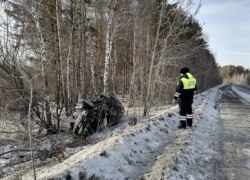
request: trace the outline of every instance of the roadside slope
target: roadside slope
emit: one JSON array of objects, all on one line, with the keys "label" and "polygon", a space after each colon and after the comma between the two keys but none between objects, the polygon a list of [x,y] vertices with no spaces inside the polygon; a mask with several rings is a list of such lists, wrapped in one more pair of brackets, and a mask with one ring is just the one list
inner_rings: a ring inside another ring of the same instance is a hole
[{"label": "roadside slope", "polygon": [[183,179],[194,180],[205,180],[218,179],[217,167],[219,166],[221,159],[220,150],[221,152],[221,143],[220,138],[221,134],[221,123],[220,114],[218,108],[218,100],[220,99],[221,93],[218,89],[212,89],[211,92],[202,112],[195,123],[195,128],[192,129],[190,135],[185,142],[185,146],[177,152],[177,155],[175,160],[175,164],[170,176],[166,175],[164,179],[177,180]]},{"label": "roadside slope", "polygon": [[[92,146],[88,146],[83,150],[75,154],[59,164],[42,167],[37,169],[37,179],[66,178],[78,179],[85,178],[114,179],[138,179],[142,177],[146,178],[155,177],[157,178],[159,174],[166,176],[171,174],[173,168],[177,157],[187,143],[187,138],[195,132],[196,127],[183,131],[177,129],[178,121],[178,110],[177,105],[154,117],[154,118],[124,130],[122,133],[115,133],[109,138]],[[209,97],[215,97],[218,90],[218,86],[200,95],[196,96],[194,104],[195,110],[195,126],[199,126],[199,122],[203,115],[204,107],[212,105]],[[32,173],[30,172],[24,174],[22,178],[26,180],[33,179]],[[166,154],[166,150],[172,152],[171,156],[165,158],[161,158]],[[156,170],[162,169],[158,173]],[[159,159],[163,159],[163,161],[159,161]],[[164,169],[168,169],[168,173]],[[10,177],[5,179],[12,179]]]}]

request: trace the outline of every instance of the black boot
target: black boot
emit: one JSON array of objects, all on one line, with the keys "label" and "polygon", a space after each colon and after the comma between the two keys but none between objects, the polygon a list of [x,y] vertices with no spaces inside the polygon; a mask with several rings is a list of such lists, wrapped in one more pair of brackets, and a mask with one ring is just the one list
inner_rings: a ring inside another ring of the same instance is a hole
[{"label": "black boot", "polygon": [[180,121],[180,123],[178,127],[180,129],[186,129],[186,121]]},{"label": "black boot", "polygon": [[188,117],[187,122],[187,126],[192,127],[193,122],[191,118],[190,120]]}]

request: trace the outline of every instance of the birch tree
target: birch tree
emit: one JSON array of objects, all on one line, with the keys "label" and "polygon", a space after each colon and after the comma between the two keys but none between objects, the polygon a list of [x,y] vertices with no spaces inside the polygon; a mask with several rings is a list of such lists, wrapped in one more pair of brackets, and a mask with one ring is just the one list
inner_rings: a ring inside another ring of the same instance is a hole
[{"label": "birch tree", "polygon": [[[183,60],[191,55],[201,49],[196,43],[196,46],[194,40],[198,34],[194,34],[191,38],[186,38],[186,37],[190,31],[193,31],[189,18],[190,14],[189,10],[190,4],[187,5],[187,7],[178,7],[178,3],[174,4],[168,4],[167,5],[165,1],[161,1],[159,15],[153,49],[151,54],[149,70],[147,90],[146,92],[144,106],[144,115],[147,114],[153,99],[155,98],[157,87],[160,90],[162,86],[161,83],[170,85],[169,87],[173,86],[174,82],[171,76],[163,76],[165,71],[170,68],[168,66],[174,67],[178,67],[178,64],[181,64],[181,60]],[[175,65],[171,63],[174,60],[179,60],[179,63]],[[192,52],[186,50],[193,45],[192,49],[191,47]]]},{"label": "birch tree", "polygon": [[112,28],[113,10],[112,8],[113,4],[113,0],[109,0],[107,4],[106,13],[105,11],[105,15],[107,22],[107,26],[105,40],[105,60],[104,67],[103,84],[104,88],[103,91],[105,94],[109,94],[109,74],[110,64],[112,49],[113,37]]},{"label": "birch tree", "polygon": [[43,35],[41,28],[41,26],[39,20],[39,14],[38,14],[36,2],[33,0],[32,1],[31,15],[33,16],[34,24],[36,28],[40,42],[41,42],[41,50],[42,68],[42,75],[44,83],[44,106],[46,121],[47,122],[46,124],[49,134],[52,130],[52,121],[50,109],[49,98],[49,92],[48,87],[49,89],[48,83],[47,64],[48,64],[46,54],[46,45],[44,40]]},{"label": "birch tree", "polygon": [[[81,86],[82,86],[80,95],[81,94],[82,94],[81,97],[82,98],[86,97],[88,93],[87,90],[88,83],[87,72],[87,32],[87,23],[86,18],[87,14],[86,3],[87,2],[83,1],[81,3],[81,22],[82,20],[81,27],[81,31],[82,31],[80,35],[81,38],[80,39],[79,57],[79,63],[82,70],[82,72],[78,74],[81,76]],[[95,72],[93,70],[95,69],[91,69],[91,73]],[[92,79],[93,82],[96,80]],[[96,87],[92,87],[95,89],[96,89]],[[94,77],[93,73],[92,76],[93,77]],[[93,68],[92,65],[91,67]],[[93,50],[92,48],[91,50]]]},{"label": "birch tree", "polygon": [[[213,85],[211,80],[217,76],[215,59],[208,50],[206,40],[202,33],[202,26],[194,19],[190,9],[190,3],[183,7],[182,1],[172,4],[167,1],[150,0],[140,1],[131,0],[79,1],[75,0],[65,1],[58,0],[54,1],[46,1],[28,0],[20,1],[14,0],[8,3],[12,4],[8,15],[24,26],[23,34],[17,33],[15,39],[22,38],[22,48],[31,51],[22,57],[22,61],[28,61],[32,63],[28,67],[32,76],[36,74],[38,82],[34,84],[34,95],[38,100],[43,102],[43,108],[47,127],[52,125],[52,116],[49,103],[56,101],[58,126],[64,108],[68,116],[72,113],[77,102],[76,93],[81,98],[93,97],[102,92],[114,95],[129,96],[129,106],[144,105],[144,115],[148,114],[150,107],[162,103],[167,103],[172,96],[179,70],[179,66],[187,66],[197,74],[199,83],[204,89]],[[0,78],[4,79],[11,68],[5,66],[6,71],[0,73]],[[6,51],[5,63],[12,52]],[[8,85],[13,83],[12,78],[7,76]],[[18,84],[19,90],[23,86],[21,80]],[[210,67],[206,74],[203,73],[206,67]],[[42,100],[35,95],[41,95]]]}]

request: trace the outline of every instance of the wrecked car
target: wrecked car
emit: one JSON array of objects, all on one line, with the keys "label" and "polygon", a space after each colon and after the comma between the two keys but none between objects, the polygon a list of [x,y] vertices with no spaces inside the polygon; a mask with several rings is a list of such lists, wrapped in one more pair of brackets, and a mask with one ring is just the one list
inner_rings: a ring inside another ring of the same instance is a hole
[{"label": "wrecked car", "polygon": [[124,109],[121,103],[118,99],[113,98],[113,97],[108,95],[102,94],[98,99],[94,100],[84,100],[83,102],[82,111],[78,116],[75,122],[73,123],[72,128],[74,134],[83,136],[85,137],[90,135],[97,131],[100,131],[106,128],[108,128],[117,124],[120,122],[124,113]]}]

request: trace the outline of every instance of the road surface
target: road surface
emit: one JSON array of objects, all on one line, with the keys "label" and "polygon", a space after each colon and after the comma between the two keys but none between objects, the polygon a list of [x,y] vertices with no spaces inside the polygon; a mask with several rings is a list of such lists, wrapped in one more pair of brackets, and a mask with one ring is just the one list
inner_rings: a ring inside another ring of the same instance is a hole
[{"label": "road surface", "polygon": [[250,96],[250,89],[242,86],[234,86],[230,85],[222,88],[223,93],[219,104],[222,123],[221,144],[221,148],[222,160],[220,164],[220,168],[222,173],[222,178],[232,180],[250,180],[250,103],[245,100],[244,97],[241,97],[237,94],[243,93]]}]

